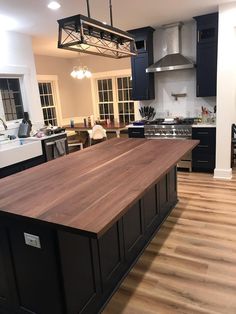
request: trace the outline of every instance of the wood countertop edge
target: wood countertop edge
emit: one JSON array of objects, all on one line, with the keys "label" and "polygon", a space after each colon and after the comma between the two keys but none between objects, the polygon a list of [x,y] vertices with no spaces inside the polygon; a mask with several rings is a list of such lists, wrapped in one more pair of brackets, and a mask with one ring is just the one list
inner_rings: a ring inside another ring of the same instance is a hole
[{"label": "wood countertop edge", "polygon": [[23,215],[21,215],[4,211],[5,210],[0,209],[0,217],[4,217],[8,219],[13,219],[27,223],[33,223],[38,225],[38,224],[46,228],[50,228],[55,230],[56,231],[60,230],[61,231],[68,232],[91,238],[96,239],[98,238],[98,234],[92,231],[89,231],[77,228],[72,228],[74,227],[69,226],[40,219]]}]

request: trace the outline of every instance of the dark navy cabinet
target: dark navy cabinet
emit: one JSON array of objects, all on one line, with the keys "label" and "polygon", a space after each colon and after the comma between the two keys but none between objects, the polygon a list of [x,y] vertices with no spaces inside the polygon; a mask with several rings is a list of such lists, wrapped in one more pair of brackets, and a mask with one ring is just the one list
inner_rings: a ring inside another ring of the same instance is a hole
[{"label": "dark navy cabinet", "polygon": [[216,128],[214,127],[209,127],[207,128],[201,127],[197,128],[193,128],[192,131],[192,139],[200,140],[200,142],[196,148],[192,151],[192,165],[193,171],[213,172],[215,167],[215,162],[216,140]]},{"label": "dark navy cabinet", "polygon": [[145,27],[139,29],[131,30],[128,32],[135,36],[135,47],[138,53],[137,56],[131,57],[132,79],[132,100],[146,100],[155,99],[154,73],[146,73],[146,68],[154,63],[153,56],[153,35],[154,29],[150,27]]},{"label": "dark navy cabinet", "polygon": [[130,127],[132,128],[128,128],[128,132],[129,138],[145,138],[144,129],[144,127]]},{"label": "dark navy cabinet", "polygon": [[197,80],[196,93],[197,97],[203,97],[216,96],[217,70],[217,53],[218,31],[218,13],[214,13],[205,15],[202,16],[194,17],[197,23],[197,61],[196,82]]}]

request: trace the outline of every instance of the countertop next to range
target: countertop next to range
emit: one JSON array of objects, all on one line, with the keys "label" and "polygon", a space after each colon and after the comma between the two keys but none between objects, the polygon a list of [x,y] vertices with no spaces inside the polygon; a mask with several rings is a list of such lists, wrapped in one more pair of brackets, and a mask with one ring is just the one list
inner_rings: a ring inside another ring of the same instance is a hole
[{"label": "countertop next to range", "polygon": [[[217,126],[214,124],[193,124],[192,127],[195,128],[202,128],[200,127],[205,128],[213,128]],[[131,124],[126,127],[128,128],[144,128],[144,125],[135,125]]]}]

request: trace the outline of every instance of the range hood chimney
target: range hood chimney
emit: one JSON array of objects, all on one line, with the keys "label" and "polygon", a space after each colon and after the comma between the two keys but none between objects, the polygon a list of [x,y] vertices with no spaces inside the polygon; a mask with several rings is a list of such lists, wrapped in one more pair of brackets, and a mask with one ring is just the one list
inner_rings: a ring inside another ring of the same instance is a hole
[{"label": "range hood chimney", "polygon": [[179,22],[179,23],[170,24],[162,26],[164,33],[166,44],[167,55],[147,68],[146,71],[148,73],[168,71],[174,70],[178,70],[194,68],[195,66],[194,62],[181,54],[181,33],[180,33],[183,23]]}]

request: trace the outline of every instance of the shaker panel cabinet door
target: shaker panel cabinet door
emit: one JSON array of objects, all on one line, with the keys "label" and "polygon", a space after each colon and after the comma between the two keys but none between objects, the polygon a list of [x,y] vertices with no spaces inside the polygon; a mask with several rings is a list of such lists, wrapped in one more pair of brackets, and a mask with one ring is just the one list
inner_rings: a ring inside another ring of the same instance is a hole
[{"label": "shaker panel cabinet door", "polygon": [[197,97],[203,97],[216,96],[216,92],[217,70],[217,47],[215,42],[207,44],[202,45],[198,45],[197,52]]},{"label": "shaker panel cabinet door", "polygon": [[133,205],[123,217],[123,224],[124,242],[125,256],[126,260],[130,261],[134,259],[137,254],[140,250],[142,246],[143,236],[143,220],[140,201],[139,201]]},{"label": "shaker panel cabinet door", "polygon": [[146,73],[146,69],[148,66],[148,53],[143,53],[137,56],[133,57],[132,57],[131,61],[132,69],[132,99],[135,100],[146,100],[150,99],[149,96],[149,75],[151,74]]}]

